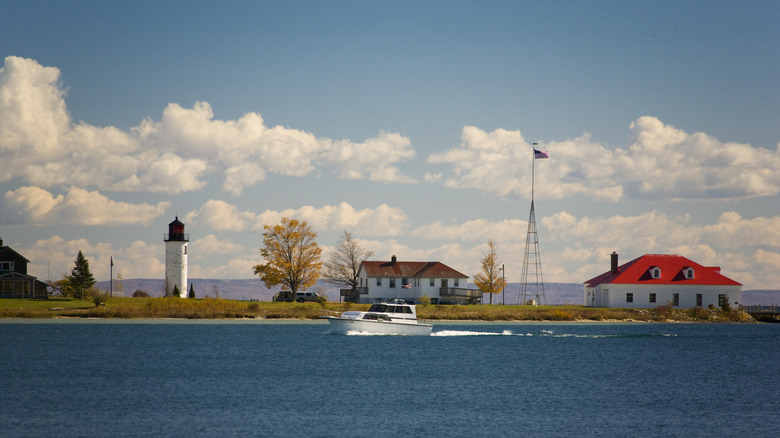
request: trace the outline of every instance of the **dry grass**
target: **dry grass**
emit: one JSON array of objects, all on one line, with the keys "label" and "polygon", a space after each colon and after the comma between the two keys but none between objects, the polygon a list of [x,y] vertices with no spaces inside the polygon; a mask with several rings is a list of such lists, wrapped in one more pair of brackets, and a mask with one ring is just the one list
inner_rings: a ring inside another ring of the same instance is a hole
[{"label": "dry grass", "polygon": [[[103,305],[96,306],[91,300],[60,299],[40,300],[0,300],[0,318],[42,318],[65,317],[120,318],[172,318],[195,319],[251,318],[282,319],[318,319],[328,311],[368,310],[369,304],[329,303],[281,303],[240,301],[208,298],[200,299],[166,298],[129,298],[111,298]],[[717,309],[678,309],[667,306],[660,306],[654,309],[614,308],[594,308],[570,305],[539,306],[499,305],[422,305],[417,308],[419,317],[424,320],[522,321],[644,321],[741,322],[754,321],[749,315],[738,310],[724,311]]]}]

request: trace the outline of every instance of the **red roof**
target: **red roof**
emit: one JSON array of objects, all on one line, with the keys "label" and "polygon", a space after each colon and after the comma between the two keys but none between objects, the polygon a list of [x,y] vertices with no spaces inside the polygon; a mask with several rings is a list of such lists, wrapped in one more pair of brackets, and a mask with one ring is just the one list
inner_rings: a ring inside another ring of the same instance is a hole
[{"label": "red roof", "polygon": [[[741,286],[742,284],[722,275],[719,267],[705,267],[679,255],[667,255],[651,254],[642,256],[619,266],[616,274],[610,270],[583,283],[588,287],[595,287],[601,284],[684,285],[718,285]],[[651,274],[651,268],[659,268],[661,272],[660,278],[654,278]],[[687,278],[684,271],[691,267],[694,272],[693,278]]]},{"label": "red roof", "polygon": [[365,270],[367,277],[402,277],[406,278],[421,277],[450,278],[467,278],[469,277],[455,270],[440,262],[408,262],[398,261],[394,262],[390,261],[365,261],[361,263],[361,270]]}]

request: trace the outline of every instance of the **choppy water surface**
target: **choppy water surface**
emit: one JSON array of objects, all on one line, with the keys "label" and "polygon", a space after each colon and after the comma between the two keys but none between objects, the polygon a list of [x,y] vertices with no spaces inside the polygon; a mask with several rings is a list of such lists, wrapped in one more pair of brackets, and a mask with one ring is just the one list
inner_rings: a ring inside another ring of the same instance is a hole
[{"label": "choppy water surface", "polygon": [[780,418],[780,398],[776,393],[780,375],[780,325],[683,324],[436,324],[431,337],[367,336],[331,336],[325,323],[158,321],[4,321],[0,322],[0,418],[1,436],[463,436],[775,436]]}]

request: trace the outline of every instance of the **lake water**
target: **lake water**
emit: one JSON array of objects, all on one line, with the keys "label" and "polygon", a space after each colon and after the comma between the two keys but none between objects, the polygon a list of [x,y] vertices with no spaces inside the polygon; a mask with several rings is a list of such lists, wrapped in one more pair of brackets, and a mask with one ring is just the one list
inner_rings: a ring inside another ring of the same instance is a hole
[{"label": "lake water", "polygon": [[498,436],[732,437],[777,436],[780,416],[780,325],[692,324],[578,324],[508,323],[436,324],[431,337],[343,336],[328,334],[328,325],[321,322],[198,321],[54,321],[0,320],[0,437],[180,436],[228,437],[241,436],[380,436],[453,437]]}]

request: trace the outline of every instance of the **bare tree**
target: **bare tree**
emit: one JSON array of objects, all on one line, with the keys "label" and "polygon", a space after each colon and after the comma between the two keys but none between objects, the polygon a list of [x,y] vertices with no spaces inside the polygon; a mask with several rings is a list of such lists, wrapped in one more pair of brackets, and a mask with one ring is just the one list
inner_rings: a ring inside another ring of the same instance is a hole
[{"label": "bare tree", "polygon": [[328,282],[337,285],[343,286],[351,290],[350,297],[354,297],[356,291],[359,286],[359,279],[358,275],[361,262],[362,262],[373,256],[373,252],[365,249],[360,245],[359,240],[353,238],[351,233],[345,230],[335,249],[324,264],[324,279]]}]

